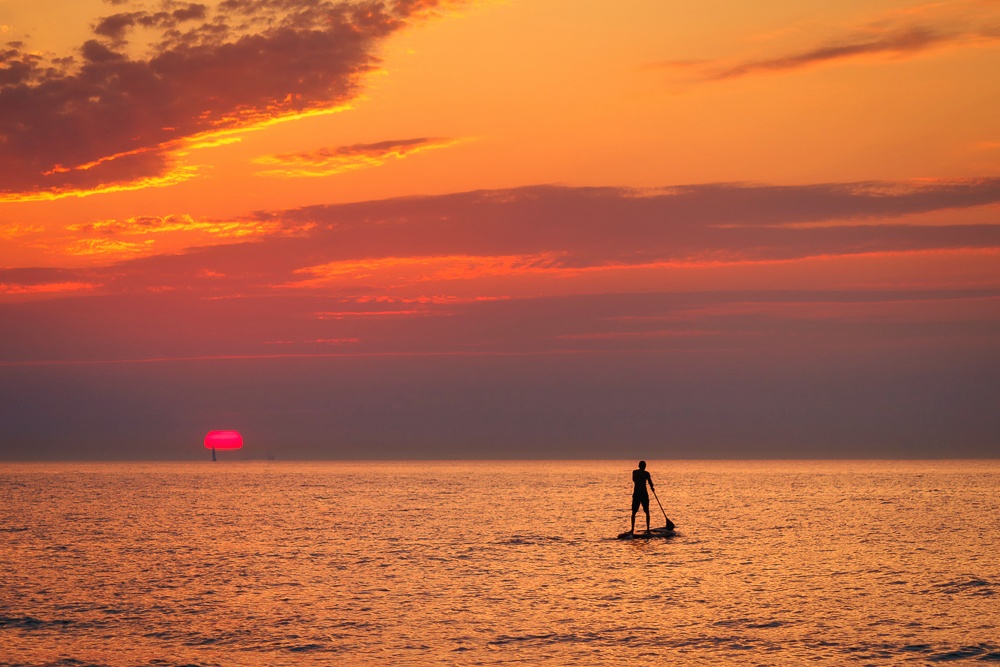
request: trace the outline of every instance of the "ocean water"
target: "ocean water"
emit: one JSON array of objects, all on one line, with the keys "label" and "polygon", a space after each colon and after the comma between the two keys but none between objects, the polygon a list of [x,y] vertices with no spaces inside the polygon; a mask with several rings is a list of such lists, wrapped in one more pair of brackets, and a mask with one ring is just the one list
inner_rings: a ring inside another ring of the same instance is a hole
[{"label": "ocean water", "polygon": [[[1000,461],[928,462],[649,462],[660,500],[678,528],[675,538],[632,542],[612,539],[628,527],[632,462],[237,462],[0,464],[0,665],[223,665],[626,665],[699,664],[796,665],[1000,663]],[[654,499],[653,525],[663,524]]]}]

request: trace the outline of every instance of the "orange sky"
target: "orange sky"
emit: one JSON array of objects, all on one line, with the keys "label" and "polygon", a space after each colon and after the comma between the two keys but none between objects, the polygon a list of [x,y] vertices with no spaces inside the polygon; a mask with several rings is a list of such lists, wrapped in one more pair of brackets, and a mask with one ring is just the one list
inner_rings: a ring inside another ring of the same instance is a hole
[{"label": "orange sky", "polygon": [[[629,0],[625,2],[407,0],[356,2],[0,0],[0,200],[0,310],[4,310],[2,363],[27,368],[37,364],[321,355],[566,353],[676,349],[681,343],[753,351],[763,337],[818,354],[917,345],[924,355],[971,346],[978,364],[996,360],[1000,316],[1000,4],[992,0],[699,3]],[[227,340],[222,320],[200,329],[192,312],[211,319],[238,302],[240,333]],[[488,333],[507,310],[519,326]],[[168,322],[175,335],[163,339],[150,330]],[[607,294],[622,304],[595,306]]]}]

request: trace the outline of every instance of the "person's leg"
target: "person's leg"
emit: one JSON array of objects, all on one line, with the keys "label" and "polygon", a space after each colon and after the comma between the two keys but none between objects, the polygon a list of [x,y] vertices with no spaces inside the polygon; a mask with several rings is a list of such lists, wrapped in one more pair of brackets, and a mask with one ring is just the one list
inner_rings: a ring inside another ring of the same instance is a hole
[{"label": "person's leg", "polygon": [[650,530],[650,522],[649,501],[648,496],[643,499],[642,506],[643,510],[645,514],[646,522],[646,528],[647,534]]},{"label": "person's leg", "polygon": [[637,513],[640,506],[640,500],[633,495],[631,510],[631,526],[630,533],[634,534],[634,530],[635,518]]}]

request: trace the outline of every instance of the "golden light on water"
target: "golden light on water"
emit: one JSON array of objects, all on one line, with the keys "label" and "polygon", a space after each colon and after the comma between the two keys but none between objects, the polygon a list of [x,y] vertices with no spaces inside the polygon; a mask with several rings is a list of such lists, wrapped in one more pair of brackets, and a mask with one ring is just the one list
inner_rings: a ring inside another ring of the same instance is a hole
[{"label": "golden light on water", "polygon": [[[984,660],[1000,654],[995,632],[999,618],[993,601],[1000,579],[991,551],[998,540],[995,462],[736,462],[649,461],[658,496],[678,526],[675,538],[624,542],[613,538],[627,524],[632,462],[241,463],[192,464],[5,464],[2,470],[11,515],[3,520],[6,564],[20,585],[7,593],[3,650],[23,661],[43,663],[61,655],[102,665],[162,658],[182,663],[224,661],[237,650],[245,664],[328,664],[444,662],[460,665],[529,662],[540,664],[716,664],[761,657],[773,664],[939,660],[953,654]],[[91,641],[95,626],[105,639]]]}]

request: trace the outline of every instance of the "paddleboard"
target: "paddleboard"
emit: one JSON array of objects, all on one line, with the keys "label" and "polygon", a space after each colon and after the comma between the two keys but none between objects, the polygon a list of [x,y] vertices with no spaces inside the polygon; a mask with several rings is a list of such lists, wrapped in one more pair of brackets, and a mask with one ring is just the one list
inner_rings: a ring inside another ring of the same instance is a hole
[{"label": "paddleboard", "polygon": [[618,535],[617,539],[623,540],[638,539],[666,538],[676,536],[676,530],[669,530],[665,528],[660,528],[658,529],[653,529],[649,532],[643,531],[638,531],[634,533],[625,532]]}]

